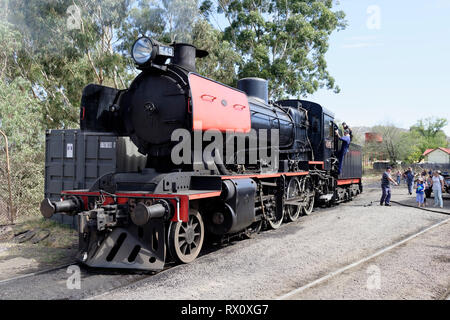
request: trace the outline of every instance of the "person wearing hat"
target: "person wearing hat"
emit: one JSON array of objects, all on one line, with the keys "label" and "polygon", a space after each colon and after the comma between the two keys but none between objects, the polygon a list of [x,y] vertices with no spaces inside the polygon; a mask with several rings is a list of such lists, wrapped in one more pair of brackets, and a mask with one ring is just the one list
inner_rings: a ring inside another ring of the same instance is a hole
[{"label": "person wearing hat", "polygon": [[351,128],[344,122],[343,121],[342,126],[344,130],[348,130],[351,142],[353,139],[353,133]]},{"label": "person wearing hat", "polygon": [[382,196],[380,200],[380,205],[391,206],[390,204],[391,194],[390,184],[391,182],[397,185],[397,184],[390,174],[392,169],[390,166],[388,166],[382,176],[381,182]]},{"label": "person wearing hat", "polygon": [[434,173],[432,179],[432,189],[433,191],[435,204],[434,205],[435,207],[438,206],[443,209],[443,200],[442,195],[445,187],[444,184],[444,180],[442,176],[440,175],[439,171],[434,171]]},{"label": "person wearing hat", "polygon": [[336,134],[342,142],[342,145],[340,150],[338,153],[338,162],[339,160],[338,169],[338,174],[341,174],[343,163],[344,158],[349,149],[349,148],[351,141],[350,130],[347,125],[346,127],[348,128],[344,130],[344,136],[341,137],[338,130],[336,130]]}]

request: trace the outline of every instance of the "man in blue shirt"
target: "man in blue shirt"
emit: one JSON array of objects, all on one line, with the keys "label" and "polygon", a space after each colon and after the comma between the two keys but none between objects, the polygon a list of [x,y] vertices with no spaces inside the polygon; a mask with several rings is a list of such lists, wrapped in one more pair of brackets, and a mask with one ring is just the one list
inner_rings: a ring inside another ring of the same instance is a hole
[{"label": "man in blue shirt", "polygon": [[350,129],[347,127],[348,128],[344,130],[344,136],[341,137],[338,130],[336,130],[336,133],[339,138],[342,142],[341,150],[338,153],[338,159],[339,163],[338,174],[340,174],[342,170],[343,161],[345,156],[348,151],[350,145],[351,139],[350,133]]},{"label": "man in blue shirt", "polygon": [[412,190],[413,188],[415,175],[411,167],[409,167],[406,173],[405,172],[407,182],[408,190],[409,195],[412,195]]},{"label": "man in blue shirt", "polygon": [[381,183],[382,192],[382,196],[380,200],[380,205],[391,206],[390,204],[391,194],[390,185],[391,181],[393,184],[398,185],[390,175],[391,171],[392,170],[390,166],[388,166],[382,176]]}]

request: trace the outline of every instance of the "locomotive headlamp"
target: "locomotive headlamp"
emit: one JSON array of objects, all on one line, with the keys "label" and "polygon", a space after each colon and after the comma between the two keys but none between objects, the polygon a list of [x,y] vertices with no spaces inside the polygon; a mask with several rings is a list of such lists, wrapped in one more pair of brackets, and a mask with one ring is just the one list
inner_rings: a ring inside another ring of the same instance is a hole
[{"label": "locomotive headlamp", "polygon": [[132,52],[132,56],[134,60],[138,65],[142,65],[146,63],[152,59],[155,55],[153,50],[154,46],[152,42],[149,38],[143,37],[142,37],[135,42],[133,46]]},{"label": "locomotive headlamp", "polygon": [[174,56],[174,48],[170,46],[166,46],[159,43],[146,37],[140,37],[134,44],[132,50],[132,56],[135,62],[140,66],[147,64],[150,61],[154,60],[158,57],[162,57],[164,59]]}]

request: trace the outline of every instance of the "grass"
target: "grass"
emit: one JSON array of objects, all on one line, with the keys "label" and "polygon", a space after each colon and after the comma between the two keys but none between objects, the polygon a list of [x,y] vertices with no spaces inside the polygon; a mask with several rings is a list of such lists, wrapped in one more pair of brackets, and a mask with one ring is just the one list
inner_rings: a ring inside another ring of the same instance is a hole
[{"label": "grass", "polygon": [[72,247],[77,244],[77,232],[68,226],[58,223],[54,221],[45,219],[41,217],[32,217],[13,226],[14,233],[17,234],[17,233],[29,230],[38,230],[49,231],[50,233],[49,237],[34,245],[35,246],[53,248],[68,248]]},{"label": "grass", "polygon": [[[69,227],[58,223],[54,221],[45,219],[41,217],[31,217],[10,227],[13,229],[14,234],[31,230],[36,232],[33,238],[20,244],[13,239],[6,242],[4,241],[0,243],[0,247],[4,249],[0,254],[0,279],[14,276],[16,273],[27,272],[60,265],[73,262],[77,253],[78,237],[77,232]],[[35,244],[31,241],[48,233],[50,234],[47,238]]]}]

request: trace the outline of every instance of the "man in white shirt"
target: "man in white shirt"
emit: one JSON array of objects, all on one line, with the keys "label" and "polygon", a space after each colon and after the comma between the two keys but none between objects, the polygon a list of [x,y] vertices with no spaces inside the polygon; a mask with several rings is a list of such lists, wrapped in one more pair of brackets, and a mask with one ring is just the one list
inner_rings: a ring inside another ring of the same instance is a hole
[{"label": "man in white shirt", "polygon": [[438,206],[443,209],[443,202],[442,193],[444,189],[444,180],[442,176],[440,175],[438,171],[434,171],[432,179],[432,186],[434,197],[435,207]]}]

